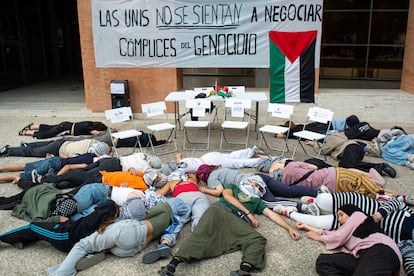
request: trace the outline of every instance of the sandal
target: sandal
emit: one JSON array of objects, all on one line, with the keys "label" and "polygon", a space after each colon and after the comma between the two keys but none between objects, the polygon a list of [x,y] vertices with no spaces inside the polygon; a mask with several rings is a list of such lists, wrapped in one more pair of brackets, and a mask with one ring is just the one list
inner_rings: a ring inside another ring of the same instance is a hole
[{"label": "sandal", "polygon": [[25,136],[26,135],[26,131],[29,130],[31,130],[31,126],[35,124],[33,122],[29,124],[19,131],[19,135],[21,136]]},{"label": "sandal", "polygon": [[18,134],[20,135],[18,136],[26,136],[26,134],[28,130],[24,129],[23,129],[21,130],[20,130]]},{"label": "sandal", "polygon": [[33,122],[29,124],[22,129],[23,130],[31,130],[31,127],[35,124]]}]

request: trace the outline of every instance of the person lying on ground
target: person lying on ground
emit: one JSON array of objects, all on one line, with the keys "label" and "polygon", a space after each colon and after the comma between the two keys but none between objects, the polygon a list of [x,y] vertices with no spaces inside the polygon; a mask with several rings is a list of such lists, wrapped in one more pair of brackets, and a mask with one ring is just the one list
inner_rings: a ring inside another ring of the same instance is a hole
[{"label": "person lying on ground", "polygon": [[[125,204],[123,203],[134,198],[139,198],[143,200],[146,208],[148,209],[153,207],[157,204],[164,202],[168,202],[173,209],[174,215],[173,222],[164,232],[160,238],[159,243],[157,248],[145,254],[142,258],[143,263],[149,264],[154,262],[160,258],[167,257],[171,251],[171,247],[175,246],[177,239],[177,237],[183,226],[183,222],[187,221],[190,209],[183,200],[179,198],[163,196],[150,189],[143,191],[125,187],[112,187],[111,199],[115,201],[119,205]],[[172,201],[176,203],[171,204]]]},{"label": "person lying on ground", "polygon": [[162,170],[166,170],[163,172],[168,175],[171,172],[178,167],[184,168],[185,173],[196,173],[199,166],[203,164],[214,165],[220,165],[221,167],[237,169],[237,168],[254,167],[260,161],[260,157],[266,153],[262,152],[264,151],[255,146],[254,147],[245,149],[237,150],[230,153],[213,152],[209,152],[205,154],[198,158],[196,157],[189,157],[183,158],[181,153],[175,154],[175,164],[168,163],[164,164]]},{"label": "person lying on ground", "polygon": [[[306,126],[303,124],[295,124],[294,122],[290,122],[290,128],[288,132],[287,131],[289,140],[290,139],[294,138],[294,139],[298,138],[292,134],[303,130],[307,130],[323,134],[325,134],[328,126],[325,123],[313,122],[306,124]],[[345,130],[348,126],[347,126],[345,118],[333,118],[329,130],[332,132],[344,132]],[[281,133],[274,136],[277,138],[286,138],[285,134]],[[289,120],[282,125],[279,126],[285,127],[289,127]]]},{"label": "person lying on ground", "polygon": [[[90,267],[103,260],[106,251],[110,252],[114,255],[120,257],[130,257],[142,251],[151,241],[159,239],[163,232],[173,221],[173,211],[168,203],[161,203],[148,210],[147,214],[144,213],[141,220],[135,219],[126,219],[117,221],[105,228],[104,231],[96,231],[90,235],[80,240],[70,251],[62,263],[48,269],[47,271],[48,275],[75,275],[78,270],[83,270]],[[95,254],[93,258],[85,258],[88,254],[102,252],[99,254]],[[143,201],[138,200],[142,202],[142,207],[134,210],[145,210]]]},{"label": "person lying on ground", "polygon": [[38,124],[30,123],[17,133],[21,136],[31,136],[37,139],[45,139],[54,137],[59,136],[69,135],[73,136],[88,135],[97,135],[107,130],[108,128],[104,123],[96,121],[89,121],[71,122],[66,121],[56,124]]},{"label": "person lying on ground", "polygon": [[265,203],[267,207],[272,208],[279,204],[286,206],[292,206],[307,214],[319,215],[319,210],[313,203],[309,204],[305,204],[281,198],[291,198],[305,196],[316,196],[320,190],[302,186],[289,186],[284,184],[279,181],[274,179],[267,175],[263,174],[244,173],[237,170],[215,166],[207,165],[204,164],[199,167],[196,174],[200,191],[210,195],[219,197],[228,184],[241,185],[248,182],[252,178],[259,176],[263,181],[265,185],[265,192],[261,198]]},{"label": "person lying on ground", "polygon": [[152,186],[163,186],[167,181],[167,177],[161,173],[154,170],[152,170],[145,172],[141,172],[137,171],[133,168],[127,171],[123,172],[119,164],[119,160],[115,158],[106,158],[98,161],[99,165],[94,163],[82,169],[76,169],[59,176],[45,176],[35,179],[39,183],[53,183],[60,188],[68,188],[81,186],[87,183],[103,183],[108,184],[111,186],[117,186],[128,187],[144,191]]},{"label": "person lying on ground", "polygon": [[262,181],[255,182],[251,180],[248,185],[242,189],[234,185],[229,185],[223,192],[218,204],[214,205],[207,210],[201,218],[197,226],[191,235],[182,244],[178,250],[173,256],[167,266],[162,267],[158,273],[161,275],[173,276],[180,263],[215,257],[238,250],[242,250],[242,262],[238,271],[232,272],[232,275],[250,275],[250,271],[262,271],[265,265],[265,251],[266,239],[253,228],[259,227],[259,221],[254,217],[253,213],[258,214],[262,214],[269,218],[273,222],[286,229],[291,237],[295,240],[301,238],[299,234],[277,214],[269,209],[259,197],[264,193],[264,187]]},{"label": "person lying on ground", "polygon": [[346,123],[348,127],[344,132],[346,136],[349,139],[359,139],[369,141],[371,141],[379,135],[380,131],[380,130],[373,128],[369,123],[365,122],[360,122],[359,118],[355,115],[350,116],[346,118]]},{"label": "person lying on ground", "polygon": [[[84,184],[93,183],[104,183],[102,177],[101,171],[106,173],[115,172],[120,172],[122,168],[121,167],[119,158],[109,157],[105,157],[83,167],[70,170],[63,174],[59,175],[40,175],[35,171],[32,172],[32,179],[33,183],[39,184],[44,183],[49,183],[58,188],[62,189],[78,187]],[[125,173],[130,174],[129,171]]]},{"label": "person lying on ground", "polygon": [[337,213],[341,227],[333,231],[316,228],[302,223],[297,223],[297,228],[309,231],[304,236],[322,242],[326,245],[326,250],[341,250],[336,253],[320,254],[316,261],[316,270],[319,275],[376,275],[380,274],[385,275],[398,275],[402,262],[402,256],[394,240],[383,233],[379,226],[369,214],[364,213],[361,209],[354,205],[350,204],[346,204],[339,207]]},{"label": "person lying on ground", "polygon": [[177,217],[176,227],[175,231],[162,237],[157,248],[145,254],[142,258],[143,263],[149,264],[155,262],[160,258],[164,258],[169,256],[171,252],[171,248],[176,242],[177,235],[185,224],[191,220],[191,231],[194,231],[206,210],[210,207],[210,203],[206,195],[200,192],[197,185],[197,181],[194,174],[186,174],[181,170],[180,172],[176,171],[169,176],[169,180],[166,185],[157,190],[156,193],[166,196],[167,194],[171,193],[173,197],[180,199],[184,202],[188,209],[188,212],[184,215]]},{"label": "person lying on ground", "polygon": [[398,165],[405,166],[411,169],[414,169],[414,135],[408,135],[401,127],[395,127],[389,130],[382,132],[376,140],[371,143],[372,147],[378,148],[377,157],[381,157],[387,161]]},{"label": "person lying on ground", "polygon": [[[371,168],[375,169],[379,173],[383,175],[387,175],[393,178],[397,177],[395,169],[391,167],[388,163],[374,163],[362,161],[364,159],[365,155],[373,151],[371,147],[372,143],[368,142],[348,139],[343,133],[333,133],[332,135],[328,136],[324,145],[323,145],[321,153],[324,155],[329,155],[336,160],[338,160],[338,167],[349,168],[354,168],[362,171],[369,172]],[[314,149],[319,151],[319,146],[315,143],[307,143],[313,145]]]},{"label": "person lying on ground", "polygon": [[94,147],[93,153],[87,153],[67,158],[62,158],[58,156],[49,156],[42,160],[39,160],[34,162],[13,164],[0,166],[0,171],[23,171],[25,172],[0,175],[0,182],[10,182],[16,184],[21,179],[32,180],[33,175],[32,171],[36,171],[37,175],[61,175],[72,169],[85,167],[101,158],[108,157],[109,151],[104,148],[108,148],[105,143],[99,143],[96,145],[105,145],[102,147],[100,146]]},{"label": "person lying on ground", "polygon": [[[81,154],[85,153],[92,152],[93,146],[98,143],[104,143],[94,139],[84,139],[71,141],[62,138],[55,140],[41,142],[23,143],[17,147],[11,147],[8,145],[3,146],[0,150],[0,156],[10,156],[33,157],[38,157],[43,158],[51,155],[60,157],[65,158],[72,157]],[[105,143],[108,148],[108,155],[111,151],[111,147]]]},{"label": "person lying on ground", "polygon": [[384,189],[378,185],[385,182],[383,178],[374,170],[372,170],[368,173],[354,169],[350,169],[335,167],[330,167],[319,169],[316,165],[304,162],[289,160],[283,160],[272,164],[270,173],[277,170],[282,174],[282,183],[289,185],[297,185],[310,187],[317,189],[324,185],[328,187],[331,192],[357,192],[373,198],[379,193],[384,193]]},{"label": "person lying on ground", "polygon": [[414,197],[410,195],[401,195],[394,199],[389,199],[391,198],[388,194],[379,195],[378,199],[373,199],[361,194],[345,192],[345,193],[320,194],[315,198],[301,198],[306,202],[311,201],[317,204],[320,209],[327,213],[317,217],[299,213],[295,211],[291,211],[289,206],[281,213],[298,222],[307,224],[313,227],[329,230],[336,230],[340,225],[337,213],[338,207],[347,204],[354,204],[368,214],[372,216],[379,225],[385,234],[392,238],[398,245],[403,256],[404,265],[407,275],[414,275],[414,238],[413,234],[414,220],[414,212],[408,205],[414,205]]},{"label": "person lying on ground", "polygon": [[0,210],[12,210],[11,215],[30,222],[39,221],[62,222],[68,219],[76,220],[93,212],[94,208],[98,204],[109,199],[110,193],[110,189],[109,185],[103,185],[99,183],[90,183],[77,190],[64,193],[60,190],[48,185],[37,185],[27,189],[11,197],[0,197]]},{"label": "person lying on ground", "polygon": [[115,220],[119,215],[119,208],[117,204],[111,200],[107,200],[97,205],[92,213],[75,221],[71,220],[67,220],[63,222],[33,222],[29,224],[6,232],[0,235],[0,240],[3,242],[8,243],[19,249],[23,249],[28,244],[41,240],[48,242],[57,249],[64,252],[69,252],[72,247],[81,239],[91,234],[98,229],[102,229]]}]

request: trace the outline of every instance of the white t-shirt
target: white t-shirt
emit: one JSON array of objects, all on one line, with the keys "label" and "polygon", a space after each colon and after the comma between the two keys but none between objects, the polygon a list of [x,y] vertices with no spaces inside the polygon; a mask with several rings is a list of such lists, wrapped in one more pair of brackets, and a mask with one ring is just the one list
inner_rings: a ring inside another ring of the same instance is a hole
[{"label": "white t-shirt", "polygon": [[136,189],[125,187],[112,187],[111,199],[118,205],[121,206],[127,199],[128,195],[132,192],[137,192],[143,195],[142,196],[144,199],[145,197],[145,196],[144,192],[141,191]]},{"label": "white t-shirt", "polygon": [[188,165],[184,168],[185,173],[196,173],[197,170],[203,163],[200,158],[185,158],[180,161],[180,162],[184,162]]}]

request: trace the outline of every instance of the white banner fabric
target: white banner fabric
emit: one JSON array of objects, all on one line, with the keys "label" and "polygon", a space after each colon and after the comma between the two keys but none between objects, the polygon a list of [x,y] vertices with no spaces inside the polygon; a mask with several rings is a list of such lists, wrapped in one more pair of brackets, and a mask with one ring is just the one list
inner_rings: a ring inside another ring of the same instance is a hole
[{"label": "white banner fabric", "polygon": [[253,1],[239,0],[207,0],[203,1],[177,0],[92,0],[92,18],[95,59],[97,67],[125,67],[190,68],[269,68],[269,43],[268,32],[272,30],[287,32],[293,32],[317,30],[318,34],[315,55],[316,62],[315,67],[319,66],[321,28],[323,7],[322,0],[257,0]]}]

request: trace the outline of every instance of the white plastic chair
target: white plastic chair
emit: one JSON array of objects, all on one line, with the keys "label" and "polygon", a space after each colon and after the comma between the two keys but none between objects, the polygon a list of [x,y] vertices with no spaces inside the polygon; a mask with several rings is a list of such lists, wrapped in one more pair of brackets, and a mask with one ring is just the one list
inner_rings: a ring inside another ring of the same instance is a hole
[{"label": "white plastic chair", "polygon": [[[149,133],[149,139],[153,154],[160,155],[171,153],[177,151],[177,147],[175,139],[175,133],[176,125],[169,122],[168,114],[166,112],[166,105],[164,101],[160,101],[141,105],[142,111],[144,115],[144,119],[145,125]],[[155,136],[159,139],[171,140],[171,143],[167,143],[160,145],[154,145],[152,141],[151,136]],[[160,119],[161,123],[150,124],[148,119],[155,120]],[[166,148],[164,151],[160,148]]]},{"label": "white plastic chair", "polygon": [[[294,106],[285,104],[269,103],[268,105],[265,123],[265,125],[258,129],[261,137],[259,144],[259,147],[261,147],[263,141],[268,149],[281,152],[281,155],[284,156],[285,152],[289,152],[288,142],[289,134],[291,126],[292,118],[291,120],[294,110]],[[277,146],[276,143],[278,139],[273,138],[278,134],[282,134],[284,135],[282,147]],[[280,126],[281,121],[283,118],[285,126]],[[279,122],[279,124],[276,123]]]},{"label": "white plastic chair", "polygon": [[[119,140],[135,137],[136,141],[134,146],[130,154],[136,151],[137,145],[142,152],[142,150],[139,138],[143,133],[136,129],[131,108],[132,107],[121,107],[119,108],[111,109],[105,111],[105,116],[108,123],[108,130],[110,134],[113,148],[115,153],[118,159],[120,157],[116,145]],[[118,131],[114,131],[112,128],[124,129],[121,127],[122,123],[129,123],[128,129]]]},{"label": "white plastic chair", "polygon": [[[223,123],[221,124],[221,128],[220,151],[231,151],[235,149],[225,149],[223,145],[229,144],[238,145],[242,145],[247,148],[249,136],[250,125],[249,123],[251,107],[251,100],[247,99],[227,98],[225,102],[225,107],[224,112]],[[244,133],[244,137],[239,133],[241,132],[236,130],[241,130],[242,133]]]},{"label": "white plastic chair", "polygon": [[[184,123],[184,135],[183,148],[186,150],[208,150],[210,142],[210,132],[211,112],[208,110],[211,109],[211,101],[203,98],[197,99],[186,100],[186,108],[188,112],[191,112],[192,117],[197,117],[198,121],[188,120]],[[204,137],[204,139],[196,139],[195,131],[199,132],[203,130],[203,134],[198,134],[199,137]],[[189,145],[205,145],[205,147],[194,147]]]},{"label": "white plastic chair", "polygon": [[[324,144],[325,144],[334,114],[330,109],[328,109],[317,107],[310,107],[307,114],[303,129],[302,131],[294,132],[293,135],[298,138],[292,157],[292,160],[296,153],[299,144],[307,156],[314,157],[319,158]],[[306,130],[306,125],[312,122],[317,122],[321,123],[326,124],[326,128],[322,134],[320,133]],[[304,141],[311,141],[317,145],[319,149],[316,155],[310,155],[306,150],[303,144]]]}]

